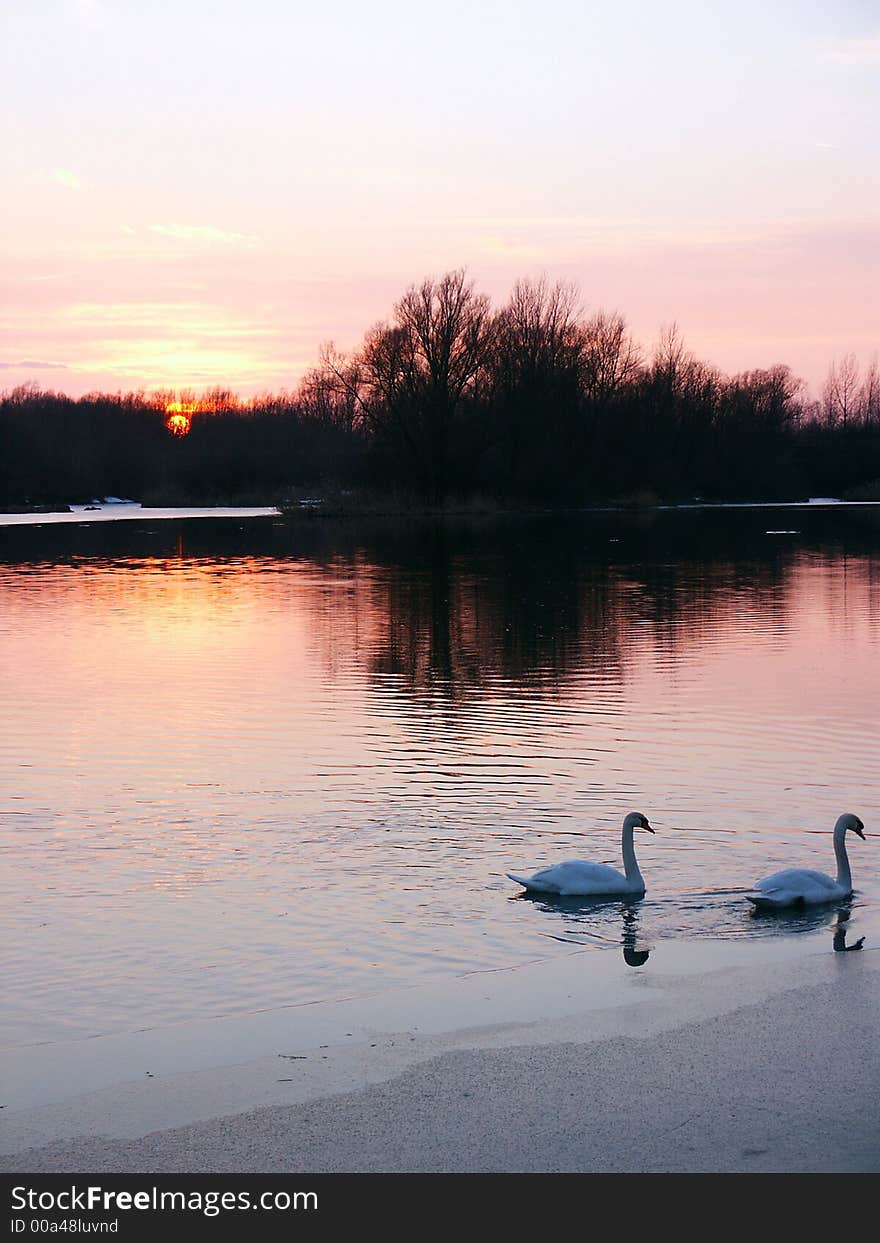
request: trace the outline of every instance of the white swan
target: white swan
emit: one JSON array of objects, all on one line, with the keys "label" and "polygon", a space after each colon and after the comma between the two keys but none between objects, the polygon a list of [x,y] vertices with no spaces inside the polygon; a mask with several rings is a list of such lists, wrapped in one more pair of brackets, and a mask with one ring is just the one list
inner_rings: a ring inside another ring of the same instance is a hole
[{"label": "white swan", "polygon": [[851,873],[845,843],[846,831],[851,830],[864,841],[864,825],[858,816],[848,813],[840,816],[835,825],[833,839],[838,868],[836,879],[817,871],[805,869],[790,869],[778,872],[759,880],[747,897],[757,910],[769,910],[794,906],[814,905],[844,899],[852,894]]},{"label": "white swan", "polygon": [[642,828],[653,834],[653,829],[644,815],[638,812],[630,812],[623,821],[622,848],[625,875],[608,865],[581,860],[570,860],[540,870],[528,877],[508,873],[509,878],[524,886],[527,890],[564,896],[593,896],[645,894],[645,884],[637,864],[633,841],[633,833],[636,828]]}]

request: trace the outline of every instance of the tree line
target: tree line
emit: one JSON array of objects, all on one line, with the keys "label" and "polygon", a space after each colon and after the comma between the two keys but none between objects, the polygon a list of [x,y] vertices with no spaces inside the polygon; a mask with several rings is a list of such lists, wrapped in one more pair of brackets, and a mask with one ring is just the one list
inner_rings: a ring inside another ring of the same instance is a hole
[{"label": "tree line", "polygon": [[[157,503],[277,500],[295,489],[396,492],[434,505],[479,494],[509,505],[568,506],[643,499],[790,499],[811,494],[871,494],[880,488],[880,375],[876,359],[861,373],[853,354],[833,363],[820,396],[812,399],[786,364],[728,375],[692,354],[675,326],[664,328],[650,355],[641,350],[619,312],[580,313],[574,287],[545,280],[519,280],[505,306],[495,310],[461,270],[412,286],[349,354],[328,345],[296,389],[243,401],[227,388],[194,393],[89,394],[76,400],[26,384],[0,396],[0,504],[72,502],[115,493]],[[188,435],[170,435],[166,412],[174,405],[192,412]]]}]

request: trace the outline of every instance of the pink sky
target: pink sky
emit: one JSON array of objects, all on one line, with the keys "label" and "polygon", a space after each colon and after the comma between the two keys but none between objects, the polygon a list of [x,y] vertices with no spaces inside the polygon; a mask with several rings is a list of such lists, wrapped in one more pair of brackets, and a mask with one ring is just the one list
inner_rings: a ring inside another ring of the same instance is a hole
[{"label": "pink sky", "polygon": [[428,14],[395,0],[365,6],[341,0],[328,18],[281,0],[137,3],[133,0],[4,0],[2,83],[7,129],[3,145],[3,304],[0,310],[0,389],[27,380],[67,391],[226,383],[244,393],[293,386],[327,339],[351,348],[411,282],[461,265],[500,303],[517,277],[544,274],[577,282],[585,309],[619,308],[648,349],[662,324],[675,320],[694,351],[728,371],[786,361],[816,389],[832,359],[852,350],[864,363],[880,348],[880,163],[875,121],[880,112],[880,25],[876,5],[856,0],[745,1],[735,8],[678,0],[659,7],[623,0],[611,6],[565,0],[450,3]]}]

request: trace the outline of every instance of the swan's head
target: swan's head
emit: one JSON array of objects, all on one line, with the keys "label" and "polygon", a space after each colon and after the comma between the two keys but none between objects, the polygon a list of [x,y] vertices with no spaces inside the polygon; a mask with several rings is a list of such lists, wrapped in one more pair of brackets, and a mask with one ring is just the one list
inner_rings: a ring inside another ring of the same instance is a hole
[{"label": "swan's head", "polygon": [[855,814],[847,813],[840,816],[836,825],[836,829],[842,830],[844,833],[849,830],[854,832],[860,839],[865,840],[864,825],[860,818]]},{"label": "swan's head", "polygon": [[655,830],[651,826],[646,816],[638,812],[631,812],[626,817],[624,823],[624,828],[628,828],[635,829],[640,828],[654,834]]}]

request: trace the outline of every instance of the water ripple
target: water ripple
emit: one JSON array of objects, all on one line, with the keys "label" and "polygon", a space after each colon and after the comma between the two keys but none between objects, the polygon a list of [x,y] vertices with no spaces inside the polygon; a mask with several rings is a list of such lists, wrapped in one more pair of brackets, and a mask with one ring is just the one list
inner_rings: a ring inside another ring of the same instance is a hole
[{"label": "water ripple", "polygon": [[[757,877],[789,863],[832,870],[830,828],[840,810],[857,810],[873,833],[880,831],[876,706],[880,698],[880,557],[865,533],[755,543],[739,539],[708,554],[659,533],[656,548],[623,531],[612,560],[596,560],[583,541],[559,538],[553,558],[524,532],[474,538],[428,557],[418,542],[300,550],[255,548],[252,555],[164,550],[164,534],[106,526],[112,552],[75,550],[97,534],[55,527],[56,553],[0,560],[0,656],[9,710],[0,733],[0,851],[3,857],[4,967],[10,998],[5,1041],[24,1042],[93,1034],[311,1001],[525,961],[571,945],[621,952],[628,967],[690,940],[825,935],[829,944],[880,926],[877,842],[854,843],[851,853],[859,892],[850,907],[767,921],[753,917],[743,894]],[[506,874],[579,854],[619,866],[619,820],[633,806],[649,814],[659,833],[638,843],[649,894],[642,903],[552,903],[520,898]]]}]

